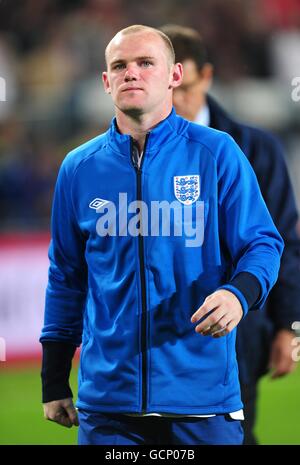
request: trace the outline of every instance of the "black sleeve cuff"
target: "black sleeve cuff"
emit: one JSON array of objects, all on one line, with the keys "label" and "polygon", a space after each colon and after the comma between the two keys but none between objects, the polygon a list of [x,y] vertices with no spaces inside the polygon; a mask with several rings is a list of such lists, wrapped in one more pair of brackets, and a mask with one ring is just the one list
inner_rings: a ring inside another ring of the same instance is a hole
[{"label": "black sleeve cuff", "polygon": [[247,272],[241,272],[232,279],[229,284],[235,287],[242,293],[246,300],[248,304],[249,309],[259,300],[261,292],[261,287],[260,283],[256,277],[252,274]]},{"label": "black sleeve cuff", "polygon": [[73,397],[73,394],[69,384],[69,377],[71,369],[73,356],[76,350],[76,345],[71,343],[58,341],[42,341],[43,352],[41,376],[42,382],[42,401],[43,403],[66,398]]}]

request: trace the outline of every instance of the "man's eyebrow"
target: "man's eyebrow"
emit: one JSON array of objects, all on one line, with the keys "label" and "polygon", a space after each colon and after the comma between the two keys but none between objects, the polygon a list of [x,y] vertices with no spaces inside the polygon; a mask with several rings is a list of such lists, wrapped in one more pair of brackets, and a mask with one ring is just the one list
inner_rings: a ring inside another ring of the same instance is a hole
[{"label": "man's eyebrow", "polygon": [[151,60],[155,60],[155,57],[151,56],[143,56],[136,58],[139,60],[147,60],[145,59]]},{"label": "man's eyebrow", "polygon": [[[138,56],[140,57],[136,57],[133,59],[137,61],[146,60],[155,60],[155,57],[151,56]],[[113,66],[120,63],[124,63],[127,61],[125,60],[120,58],[115,60],[110,63],[110,66]]]}]

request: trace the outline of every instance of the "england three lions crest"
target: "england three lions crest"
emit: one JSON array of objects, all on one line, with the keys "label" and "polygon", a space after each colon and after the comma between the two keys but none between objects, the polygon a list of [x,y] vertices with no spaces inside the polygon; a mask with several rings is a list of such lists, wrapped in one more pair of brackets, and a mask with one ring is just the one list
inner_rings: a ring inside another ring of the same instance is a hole
[{"label": "england three lions crest", "polygon": [[195,202],[199,198],[200,194],[200,175],[186,175],[184,176],[174,176],[174,192],[176,197],[178,201],[185,205],[189,205]]}]

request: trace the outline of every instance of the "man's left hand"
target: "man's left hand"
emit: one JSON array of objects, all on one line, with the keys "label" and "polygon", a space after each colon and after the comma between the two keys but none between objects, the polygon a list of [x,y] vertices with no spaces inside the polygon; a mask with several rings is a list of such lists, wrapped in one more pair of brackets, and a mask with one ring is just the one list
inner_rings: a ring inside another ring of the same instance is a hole
[{"label": "man's left hand", "polygon": [[282,329],[277,332],[275,337],[272,343],[270,359],[269,368],[272,372],[271,377],[274,379],[285,375],[291,372],[295,369],[296,365],[296,361],[293,361],[292,354],[294,347],[292,343],[295,336],[293,332],[287,329]]},{"label": "man's left hand", "polygon": [[205,336],[213,336],[215,339],[226,335],[236,327],[243,315],[243,310],[239,299],[231,292],[224,289],[220,289],[207,297],[200,308],[192,315],[191,322],[195,323],[204,317],[207,316],[203,321],[196,326],[195,331]]}]

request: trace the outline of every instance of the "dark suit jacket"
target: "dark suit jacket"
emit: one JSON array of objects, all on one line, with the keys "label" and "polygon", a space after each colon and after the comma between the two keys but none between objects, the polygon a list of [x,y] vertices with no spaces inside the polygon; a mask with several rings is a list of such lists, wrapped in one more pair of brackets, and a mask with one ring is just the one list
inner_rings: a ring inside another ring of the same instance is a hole
[{"label": "dark suit jacket", "polygon": [[208,97],[208,104],[210,112],[210,126],[228,133],[233,137],[249,160],[256,174],[262,194],[275,224],[285,242],[285,248],[282,258],[278,280],[271,292],[265,308],[258,311],[250,311],[244,320],[239,324],[237,334],[237,350],[241,383],[247,383],[254,382],[267,371],[271,342],[275,332],[283,328],[291,329],[292,321],[300,321],[300,239],[297,234],[296,227],[298,216],[294,196],[285,161],[283,149],[277,138],[266,131],[235,122],[211,97]]}]

